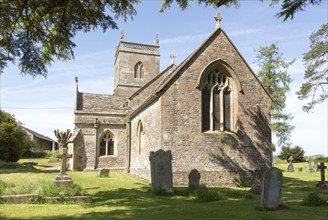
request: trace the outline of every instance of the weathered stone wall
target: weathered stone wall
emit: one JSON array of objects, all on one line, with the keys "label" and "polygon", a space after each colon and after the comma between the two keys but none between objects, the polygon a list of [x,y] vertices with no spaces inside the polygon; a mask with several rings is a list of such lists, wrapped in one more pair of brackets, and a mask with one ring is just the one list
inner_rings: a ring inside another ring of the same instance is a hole
[{"label": "weathered stone wall", "polygon": [[[149,151],[157,151],[160,147],[161,129],[160,125],[161,121],[160,119],[161,115],[160,101],[158,100],[143,111],[136,117],[131,121],[131,163],[130,172],[135,175],[150,180],[150,172]],[[139,150],[139,139],[137,131],[138,131],[138,124],[140,120],[143,124],[144,132],[144,144],[143,149]]]},{"label": "weathered stone wall", "polygon": [[[271,163],[271,148],[270,107],[272,102],[249,68],[223,33],[218,31],[207,42],[192,58],[174,79],[161,99],[161,141],[162,149],[172,151],[173,175],[175,185],[188,185],[188,173],[193,169],[197,169],[201,175],[201,181],[207,185],[233,185],[237,178],[241,179],[245,184],[250,184],[253,177],[267,169]],[[204,68],[220,58],[232,68],[240,82],[242,89],[238,94],[238,117],[236,121],[236,127],[234,132],[201,132],[201,92],[197,88],[200,76]]]},{"label": "weathered stone wall", "polygon": [[[115,71],[114,94],[120,96],[130,96],[157,75],[159,74],[160,70],[159,46],[155,45],[150,45],[134,43],[129,42],[121,41],[116,52]],[[134,78],[134,71],[135,66],[140,60],[143,64],[144,76],[143,78]]]}]

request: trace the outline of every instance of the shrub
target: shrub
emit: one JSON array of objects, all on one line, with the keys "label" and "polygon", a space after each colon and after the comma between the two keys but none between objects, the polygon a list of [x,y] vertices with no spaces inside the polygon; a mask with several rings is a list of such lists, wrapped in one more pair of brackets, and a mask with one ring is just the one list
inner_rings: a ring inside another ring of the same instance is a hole
[{"label": "shrub", "polygon": [[7,185],[4,181],[0,180],[0,195],[4,195],[7,187]]},{"label": "shrub", "polygon": [[217,201],[221,199],[218,193],[218,192],[215,191],[210,189],[205,186],[200,186],[199,188],[195,189],[194,194],[195,192],[195,200],[199,202],[204,202]]},{"label": "shrub", "polygon": [[293,158],[293,162],[305,162],[306,160],[304,154],[305,156],[305,151],[300,146],[296,146],[292,148],[288,146],[287,147],[283,147],[281,148],[281,152],[278,157],[289,162],[289,157],[292,156]]},{"label": "shrub", "polygon": [[41,181],[38,183],[38,187],[36,191],[37,194],[42,197],[54,197],[73,196],[77,196],[82,195],[86,192],[82,189],[82,187],[76,184],[75,184],[71,187],[60,187],[56,186],[53,182],[47,181]]},{"label": "shrub", "polygon": [[234,198],[238,198],[253,199],[254,197],[253,195],[246,191],[242,191],[229,189],[226,192],[225,190],[225,194],[227,197]]},{"label": "shrub", "polygon": [[11,115],[1,110],[0,111],[0,160],[2,160],[6,162],[17,162],[21,157],[23,153],[23,149],[25,148],[26,142],[28,138],[26,133],[18,123],[17,123],[15,118]]},{"label": "shrub", "polygon": [[24,152],[22,156],[24,158],[46,158],[47,156],[47,152],[34,152],[29,149],[24,149]]},{"label": "shrub", "polygon": [[326,200],[322,199],[317,193],[313,192],[308,194],[307,195],[303,200],[302,204],[306,206],[323,206],[327,204]]}]

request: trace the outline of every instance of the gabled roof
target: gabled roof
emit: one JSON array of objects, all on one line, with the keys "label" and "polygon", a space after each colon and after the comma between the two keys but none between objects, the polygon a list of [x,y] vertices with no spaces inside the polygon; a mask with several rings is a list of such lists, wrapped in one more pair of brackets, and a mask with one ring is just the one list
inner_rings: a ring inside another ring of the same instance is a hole
[{"label": "gabled roof", "polygon": [[222,28],[217,28],[213,33],[209,35],[209,36],[195,51],[184,60],[168,78],[166,78],[164,82],[160,84],[160,85],[154,93],[157,94],[162,94],[165,88],[174,78],[192,59],[197,53],[197,52],[201,50],[208,41],[219,32],[221,32],[226,37],[229,42],[233,47],[235,49],[239,56],[243,61],[251,72],[255,78],[261,86],[265,92],[270,98],[273,101],[271,96],[270,95],[264,87],[261,82],[256,75],[252,69],[242,55],[237,48],[233,43],[226,33],[224,32]]},{"label": "gabled roof", "polygon": [[56,142],[55,141],[48,137],[38,133],[34,131],[23,126],[21,127],[24,129],[29,133],[33,135],[38,138],[52,142]]},{"label": "gabled roof", "polygon": [[208,37],[196,50],[192,53],[179,65],[178,65],[174,71],[170,73],[164,78],[158,84],[152,92],[145,101],[145,102],[140,105],[137,109],[132,112],[131,117],[132,118],[141,111],[158,98],[164,93],[166,89],[180,72],[181,71],[185,68],[192,59],[208,42],[213,37],[220,32],[224,35],[235,50],[238,54],[239,56],[246,65],[254,77],[258,82],[270,99],[273,101],[272,98],[262,84],[254,72],[236,47],[228,36],[223,30],[222,28],[216,28]]}]

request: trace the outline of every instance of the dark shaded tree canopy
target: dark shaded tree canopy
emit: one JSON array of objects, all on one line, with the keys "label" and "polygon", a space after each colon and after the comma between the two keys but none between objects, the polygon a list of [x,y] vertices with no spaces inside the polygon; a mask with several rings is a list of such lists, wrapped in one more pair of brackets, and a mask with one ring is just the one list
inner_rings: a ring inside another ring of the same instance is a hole
[{"label": "dark shaded tree canopy", "polygon": [[[101,28],[104,31],[118,28],[115,19],[121,18],[125,20],[129,17],[136,15],[135,5],[141,2],[141,0],[0,0],[0,75],[9,62],[13,62],[17,61],[22,75],[28,74],[34,77],[40,75],[46,77],[48,66],[53,62],[54,58],[64,61],[70,60],[74,58],[74,53],[73,48],[77,45],[71,40],[79,31],[88,32],[97,28]],[[216,7],[224,5],[229,6],[233,5],[238,7],[240,0],[162,0],[161,12],[170,7],[173,2],[177,3],[179,8],[186,9],[191,2],[207,6]],[[285,20],[294,17],[294,14],[309,5],[320,4],[322,0],[283,0],[281,3],[281,12],[277,15]],[[279,0],[271,0],[270,5],[280,4]]]}]

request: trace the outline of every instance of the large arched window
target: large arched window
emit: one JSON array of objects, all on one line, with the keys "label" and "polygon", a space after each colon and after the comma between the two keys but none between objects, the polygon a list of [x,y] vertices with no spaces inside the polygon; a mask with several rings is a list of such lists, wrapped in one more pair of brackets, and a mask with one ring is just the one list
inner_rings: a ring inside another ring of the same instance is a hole
[{"label": "large arched window", "polygon": [[232,79],[229,75],[219,69],[215,69],[208,72],[206,72],[204,76],[202,76],[201,86],[202,100],[202,131],[232,131],[233,120],[232,116],[232,112],[233,102],[231,93],[232,91]]},{"label": "large arched window", "polygon": [[142,121],[139,121],[138,124],[137,131],[138,143],[138,147],[139,151],[138,149],[139,154],[143,153],[144,149],[144,138],[145,134],[143,125]]},{"label": "large arched window", "polygon": [[144,78],[144,73],[143,64],[140,60],[138,63],[136,63],[134,70],[134,78]]},{"label": "large arched window", "polygon": [[111,132],[107,131],[101,136],[100,141],[100,148],[99,155],[102,156],[106,156],[115,155],[114,140],[114,138]]}]

